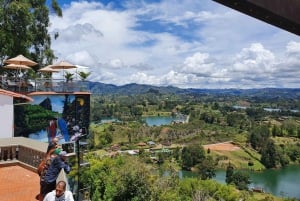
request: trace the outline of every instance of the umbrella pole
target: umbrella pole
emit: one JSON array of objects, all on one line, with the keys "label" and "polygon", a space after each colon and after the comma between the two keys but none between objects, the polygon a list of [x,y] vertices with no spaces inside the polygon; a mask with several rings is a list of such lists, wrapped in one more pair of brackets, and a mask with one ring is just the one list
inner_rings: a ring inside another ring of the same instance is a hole
[{"label": "umbrella pole", "polygon": [[67,91],[66,90],[66,82],[64,72],[64,67],[63,70],[63,92]]}]

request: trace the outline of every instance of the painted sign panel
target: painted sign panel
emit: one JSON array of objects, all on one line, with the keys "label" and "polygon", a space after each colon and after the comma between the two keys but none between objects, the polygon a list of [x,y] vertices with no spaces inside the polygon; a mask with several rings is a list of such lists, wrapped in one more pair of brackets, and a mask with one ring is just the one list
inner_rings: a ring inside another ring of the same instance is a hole
[{"label": "painted sign panel", "polygon": [[49,142],[52,138],[56,137],[60,138],[61,143],[75,140],[78,135],[88,133],[90,110],[90,95],[58,94],[56,95],[36,95],[32,97],[34,100],[31,104],[19,106],[15,108],[15,136],[23,136],[45,142]]}]

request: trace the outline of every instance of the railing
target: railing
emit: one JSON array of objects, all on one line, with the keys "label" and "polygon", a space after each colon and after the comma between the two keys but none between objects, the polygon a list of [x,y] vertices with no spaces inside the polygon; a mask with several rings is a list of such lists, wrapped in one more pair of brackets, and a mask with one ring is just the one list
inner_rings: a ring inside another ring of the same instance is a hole
[{"label": "railing", "polygon": [[0,166],[9,164],[11,162],[20,162],[24,164],[25,164],[31,168],[36,169],[38,165],[45,156],[45,152],[47,148],[47,144],[45,143],[30,139],[21,137],[17,137],[15,138],[10,138],[0,139]]},{"label": "railing", "polygon": [[[45,157],[46,153],[45,153],[48,146],[48,144],[46,143],[31,139],[22,137],[15,137],[13,138],[0,138],[0,167],[3,166],[9,166],[17,164],[23,167],[32,171],[36,171],[38,166],[40,163]],[[68,179],[67,177],[65,181],[66,182],[69,187]]]},{"label": "railing", "polygon": [[18,81],[5,78],[2,77],[0,81],[1,81],[0,88],[16,92],[30,93],[31,92],[55,92],[59,93],[70,92],[87,92],[88,90],[88,82],[86,81],[77,80],[71,81],[66,82],[64,79],[54,79],[38,78],[34,80],[28,80]]},{"label": "railing", "polygon": [[44,91],[63,92],[69,92],[84,91],[88,91],[88,82],[84,81],[78,81],[80,80],[75,81],[71,81],[67,82],[62,79],[36,79],[35,82],[35,91]]},{"label": "railing", "polygon": [[[33,171],[36,171],[39,164],[44,158],[46,154],[45,154],[48,144],[46,143],[31,139],[22,137],[16,137],[12,138],[0,138],[0,166],[8,166],[12,165],[17,164]],[[78,189],[79,185],[74,183],[70,187],[69,180],[75,182],[74,178],[69,177],[66,174],[64,180],[70,188],[70,189],[74,194],[78,200],[90,200],[89,196],[90,188]],[[81,147],[83,150],[88,143],[81,143]],[[79,177],[79,172],[77,172],[77,173]],[[77,158],[78,162],[81,162],[78,160]],[[75,191],[76,188],[76,193]]]}]

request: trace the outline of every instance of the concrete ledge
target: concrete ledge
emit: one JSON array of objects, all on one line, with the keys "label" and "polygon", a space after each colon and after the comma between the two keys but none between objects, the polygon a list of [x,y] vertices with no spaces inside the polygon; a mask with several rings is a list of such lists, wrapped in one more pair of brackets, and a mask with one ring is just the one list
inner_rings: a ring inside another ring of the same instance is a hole
[{"label": "concrete ledge", "polygon": [[28,138],[22,137],[13,137],[11,138],[0,138],[0,149],[1,147],[10,146],[21,146],[28,147],[35,150],[43,152],[46,152],[48,144],[44,142],[42,142]]},{"label": "concrete ledge", "polygon": [[17,160],[11,160],[7,161],[1,161],[0,164],[0,168],[3,167],[5,167],[16,166],[16,165],[28,170],[33,172],[37,172],[37,167],[34,167],[27,164],[19,161]]}]

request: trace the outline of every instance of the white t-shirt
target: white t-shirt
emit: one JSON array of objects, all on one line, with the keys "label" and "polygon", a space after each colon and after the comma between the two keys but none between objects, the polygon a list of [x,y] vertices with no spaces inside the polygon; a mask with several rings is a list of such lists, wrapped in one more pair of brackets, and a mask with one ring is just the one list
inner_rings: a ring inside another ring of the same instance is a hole
[{"label": "white t-shirt", "polygon": [[53,191],[49,192],[45,197],[43,201],[74,201],[73,195],[72,192],[68,191],[65,191],[63,195],[60,197],[56,197],[56,193],[54,189]]}]

